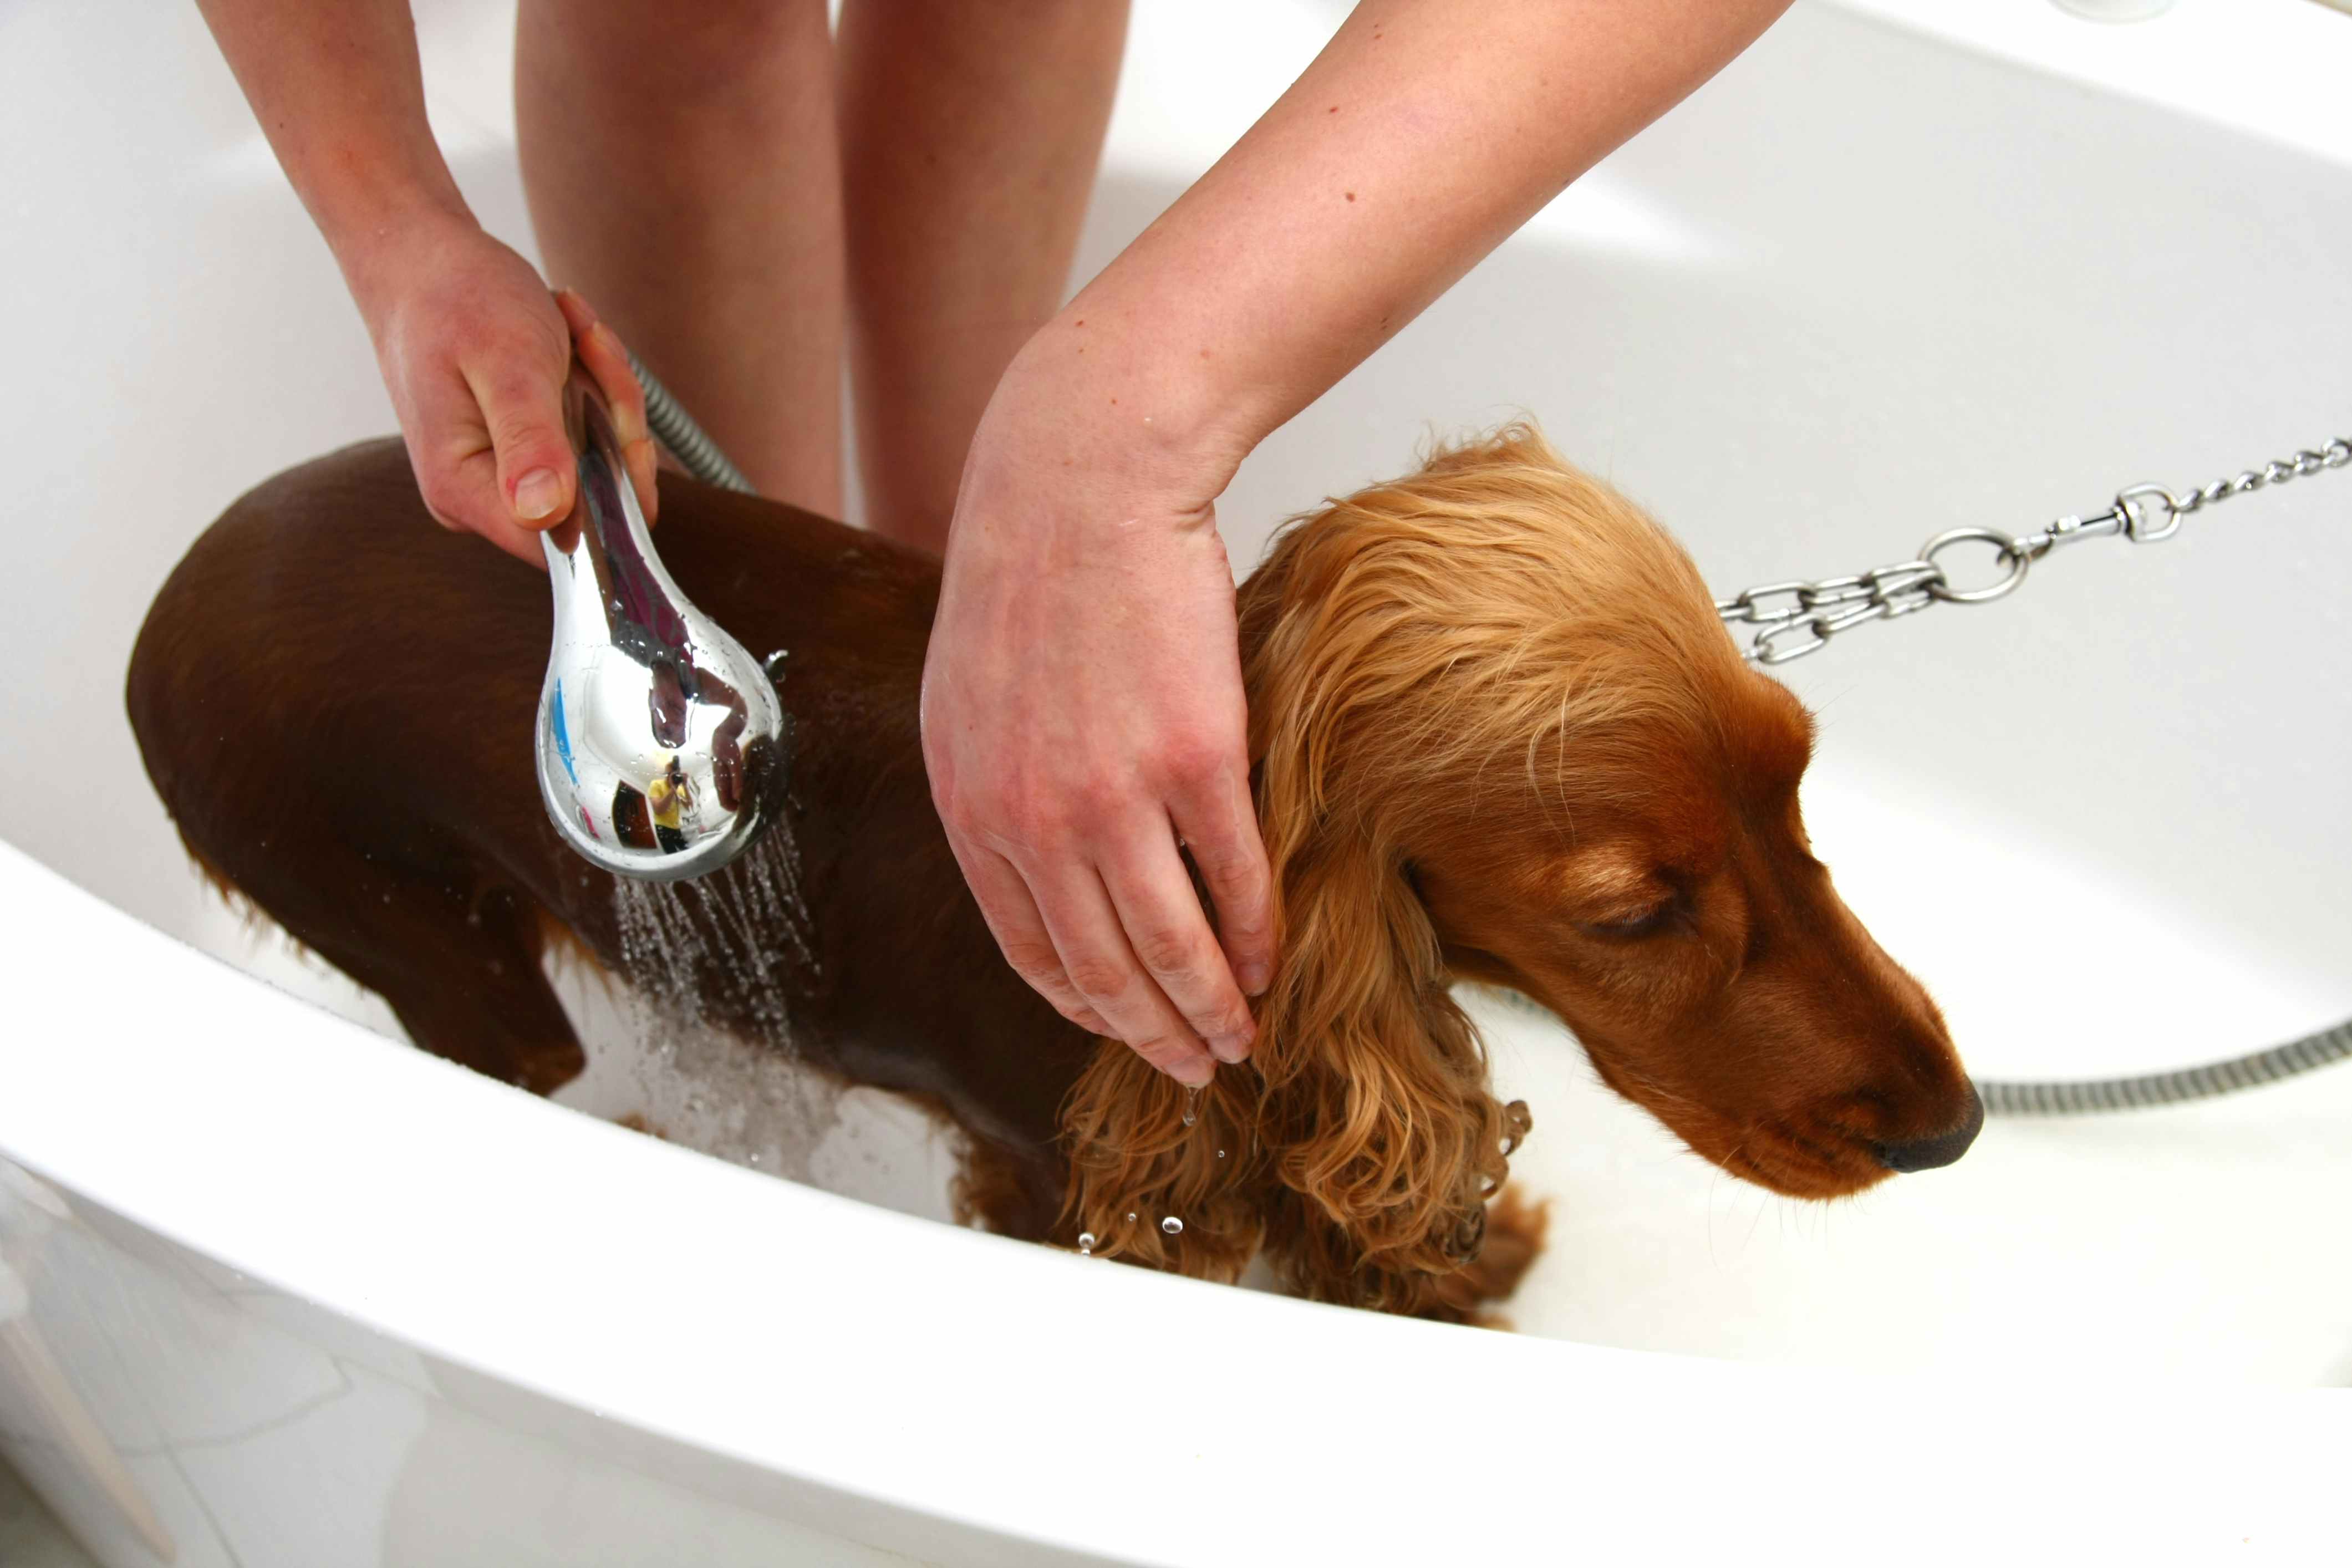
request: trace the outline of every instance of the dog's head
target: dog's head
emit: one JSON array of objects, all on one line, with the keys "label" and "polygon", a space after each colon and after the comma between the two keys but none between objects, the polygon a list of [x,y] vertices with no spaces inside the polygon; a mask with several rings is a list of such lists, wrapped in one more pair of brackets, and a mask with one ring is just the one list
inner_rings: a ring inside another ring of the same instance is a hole
[{"label": "dog's head", "polygon": [[[1514,427],[1296,521],[1241,590],[1241,637],[1260,823],[1277,889],[1279,960],[1249,1066],[1221,1072],[1199,1108],[1210,1137],[1187,1137],[1181,1090],[1115,1041],[1104,1044],[1064,1109],[1075,1173],[1066,1226],[1112,1237],[1111,1251],[1200,1273],[1234,1273],[1263,1243],[1305,1293],[1409,1312],[1442,1308],[1440,1282],[1475,1255],[1524,1114],[1495,1100],[1478,1037],[1449,990],[1463,976],[1517,988],[1566,1020],[1605,1079],[1724,1168],[1790,1195],[1833,1197],[1960,1154],[1981,1114],[1933,1002],[1870,940],[1810,850],[1797,805],[1812,729],[1793,696],[1742,664],[1690,560],[1622,496],[1563,464],[1531,429]],[[1178,1241],[1120,1221],[1154,1203],[1187,1217]]]},{"label": "dog's head", "polygon": [[1413,477],[1338,501],[1290,529],[1244,592],[1244,644],[1263,820],[1284,903],[1284,975],[1267,1001],[1259,1049],[1271,1079],[1299,1070],[1331,1040],[1357,1057],[1340,1071],[1409,1073],[1395,1058],[1476,1055],[1444,987],[1454,974],[1517,988],[1567,1021],[1608,1084],[1649,1110],[1706,1158],[1778,1192],[1812,1198],[1852,1194],[1895,1172],[1949,1163],[1968,1147],[1982,1114],[1933,1001],[1870,939],[1811,851],[1797,797],[1812,743],[1810,716],[1781,685],[1743,665],[1687,555],[1631,502],[1563,463],[1531,429],[1518,427],[1438,456]]}]

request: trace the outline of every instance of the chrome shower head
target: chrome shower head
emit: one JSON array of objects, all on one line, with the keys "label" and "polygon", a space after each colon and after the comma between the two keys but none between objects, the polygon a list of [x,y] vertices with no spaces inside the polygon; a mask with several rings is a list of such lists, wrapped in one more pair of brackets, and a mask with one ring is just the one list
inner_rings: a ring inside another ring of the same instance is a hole
[{"label": "chrome shower head", "polygon": [[564,394],[565,414],[579,468],[572,512],[542,536],[553,597],[554,634],[536,726],[537,765],[543,803],[563,839],[591,862],[616,875],[659,881],[690,878],[719,868],[754,844],[782,809],[793,752],[792,725],[759,661],[680,593],[656,554],[604,401],[577,365]]}]

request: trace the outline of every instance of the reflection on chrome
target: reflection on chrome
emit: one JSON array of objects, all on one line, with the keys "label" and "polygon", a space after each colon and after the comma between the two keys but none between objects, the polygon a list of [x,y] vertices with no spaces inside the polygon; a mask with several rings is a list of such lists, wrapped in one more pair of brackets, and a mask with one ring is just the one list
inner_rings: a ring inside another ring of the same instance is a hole
[{"label": "reflection on chrome", "polygon": [[553,595],[555,634],[535,729],[542,801],[565,840],[594,864],[617,875],[662,880],[702,875],[723,865],[754,843],[782,806],[792,753],[791,724],[759,662],[681,594],[656,555],[603,401],[577,368],[566,391],[566,414],[580,467],[573,512],[543,537]]}]

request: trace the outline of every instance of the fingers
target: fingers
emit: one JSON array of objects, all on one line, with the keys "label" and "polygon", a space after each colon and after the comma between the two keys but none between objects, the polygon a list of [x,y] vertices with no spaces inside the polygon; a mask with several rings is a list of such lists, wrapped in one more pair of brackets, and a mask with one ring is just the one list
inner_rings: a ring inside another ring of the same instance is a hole
[{"label": "fingers", "polygon": [[1214,1061],[1197,1033],[1139,962],[1127,941],[1117,909],[1090,861],[1081,857],[1022,854],[1023,864],[953,831],[950,842],[1008,963],[1066,1016],[1098,1034],[1120,1039],[1160,1070],[1189,1085],[1205,1085],[1213,1074]]},{"label": "fingers", "polygon": [[539,531],[516,523],[500,489],[496,456],[480,434],[482,416],[463,379],[453,370],[413,389],[415,423],[408,438],[413,469],[427,510],[445,529],[476,533],[529,564],[544,565]]},{"label": "fingers", "polygon": [[576,484],[576,460],[563,424],[561,405],[562,374],[551,377],[547,366],[533,356],[509,353],[460,362],[460,372],[479,409],[480,422],[492,445],[498,494],[514,525],[530,531],[554,525],[571,512]]},{"label": "fingers", "polygon": [[1067,982],[1111,1027],[1111,1032],[1154,1067],[1188,1086],[1205,1086],[1214,1075],[1214,1059],[1191,1025],[1139,962],[1100,876],[1084,859],[1065,857],[1049,865],[1032,864],[1026,879]]},{"label": "fingers", "polygon": [[1224,770],[1174,802],[1174,820],[1213,903],[1223,955],[1241,991],[1251,996],[1262,995],[1271,982],[1274,948],[1272,879],[1245,773]]},{"label": "fingers", "polygon": [[656,520],[658,498],[656,481],[656,448],[649,429],[643,390],[619,338],[579,293],[565,289],[555,293],[556,301],[572,332],[575,353],[604,395],[640,506],[649,525]]},{"label": "fingers", "polygon": [[1245,1058],[1255,1031],[1250,1011],[1214,937],[1179,853],[1172,827],[1132,839],[1104,864],[1102,878],[1129,947],[1159,992],[1221,1062],[1236,1063]]},{"label": "fingers", "polygon": [[1003,858],[950,833],[950,846],[996,942],[1013,968],[1071,1022],[1097,1035],[1117,1037],[1117,1032],[1071,984],[1024,880]]},{"label": "fingers", "polygon": [[[1155,1067],[1189,1086],[1208,1083],[1218,1063],[1247,1060],[1257,1032],[1235,965],[1263,991],[1272,966],[1270,879],[1240,765],[1193,773],[1181,786],[1185,803],[1179,819],[1144,792],[1044,804],[998,800],[993,791],[958,791],[956,760],[927,694],[924,741],[940,817],[960,864],[1009,963],[1066,1017],[1123,1041]],[[1221,917],[1234,927],[1222,948],[1180,851],[1178,826],[1186,827]]]}]

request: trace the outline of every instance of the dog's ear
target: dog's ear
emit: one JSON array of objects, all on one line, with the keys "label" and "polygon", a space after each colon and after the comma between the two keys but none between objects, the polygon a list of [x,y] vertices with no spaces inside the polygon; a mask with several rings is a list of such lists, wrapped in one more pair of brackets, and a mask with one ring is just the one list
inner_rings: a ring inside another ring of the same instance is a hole
[{"label": "dog's ear", "polygon": [[1263,1003],[1254,1063],[1263,1085],[1255,1129],[1273,1188],[1265,1244],[1295,1289],[1310,1296],[1389,1310],[1415,1311],[1429,1306],[1435,1282],[1474,1258],[1483,1237],[1486,1201],[1507,1179],[1506,1140],[1519,1129],[1488,1089],[1487,1062],[1475,1028],[1452,998],[1434,930],[1395,852],[1321,824],[1301,834],[1269,833],[1284,917],[1279,973]]},{"label": "dog's ear", "polygon": [[1249,1064],[1220,1069],[1192,1129],[1182,1126],[1185,1092],[1120,1047],[1106,1044],[1063,1108],[1074,1173],[1063,1240],[1091,1230],[1097,1249],[1204,1274],[1239,1268],[1263,1239],[1297,1289],[1311,1296],[1410,1312],[1433,1300],[1433,1283],[1476,1254],[1487,1198],[1506,1179],[1505,1142],[1524,1125],[1489,1094],[1482,1044],[1450,995],[1435,930],[1406,876],[1398,827],[1446,792],[1427,744],[1448,722],[1432,705],[1454,608],[1457,531],[1434,525],[1484,498],[1454,496],[1442,507],[1421,490],[1462,489],[1465,474],[1522,468],[1546,455],[1529,434],[1433,465],[1423,484],[1379,489],[1294,521],[1241,590],[1237,605],[1257,810],[1276,894],[1277,966]]},{"label": "dog's ear", "polygon": [[1206,1277],[1233,1278],[1263,1245],[1297,1292],[1384,1310],[1418,1311],[1435,1303],[1437,1283],[1477,1256],[1488,1199],[1507,1179],[1507,1147],[1525,1128],[1523,1110],[1500,1106],[1487,1089],[1487,1065],[1475,1030],[1451,996],[1433,924],[1397,858],[1327,832],[1287,833],[1268,831],[1282,927],[1278,973],[1259,1006],[1259,1034],[1249,1063],[1220,1068],[1216,1081],[1195,1098],[1116,1041],[1105,1041],[1063,1109],[1073,1176],[1058,1240],[1091,1234],[1094,1252]]},{"label": "dog's ear", "polygon": [[[1391,794],[1365,773],[1373,757],[1321,729],[1342,716],[1330,707],[1303,723],[1268,722],[1255,787],[1276,896],[1277,965],[1271,987],[1257,1004],[1258,1036],[1249,1062],[1223,1068],[1196,1100],[1120,1044],[1106,1041],[1064,1106],[1062,1123],[1073,1166],[1062,1241],[1091,1232],[1097,1252],[1210,1277],[1235,1275],[1263,1244],[1300,1294],[1388,1310],[1418,1311],[1434,1301],[1435,1283],[1477,1255],[1487,1200],[1507,1179],[1507,1142],[1525,1130],[1523,1110],[1494,1100],[1481,1040],[1451,995],[1438,937],[1398,850],[1377,831]],[[1298,716],[1308,708],[1269,685],[1264,713]],[[1344,764],[1351,773],[1345,792],[1324,774]]]},{"label": "dog's ear", "polygon": [[1105,1040],[1063,1106],[1061,1123],[1071,1163],[1071,1178],[1056,1240],[1067,1246],[1091,1235],[1091,1251],[1202,1278],[1233,1279],[1258,1250],[1263,1236],[1266,1162],[1256,1133],[1258,1088],[1248,1067],[1221,1067],[1216,1081],[1195,1098],[1117,1040]]}]

